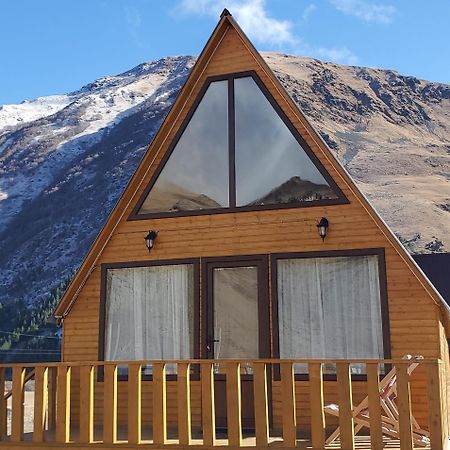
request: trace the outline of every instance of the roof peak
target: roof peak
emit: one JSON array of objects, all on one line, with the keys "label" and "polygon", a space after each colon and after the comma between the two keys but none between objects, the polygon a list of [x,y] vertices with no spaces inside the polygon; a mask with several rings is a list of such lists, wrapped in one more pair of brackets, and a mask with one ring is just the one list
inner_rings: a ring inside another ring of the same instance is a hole
[{"label": "roof peak", "polygon": [[232,16],[232,15],[229,11],[228,9],[224,8],[221,14],[220,13],[220,18],[223,18],[225,16]]}]

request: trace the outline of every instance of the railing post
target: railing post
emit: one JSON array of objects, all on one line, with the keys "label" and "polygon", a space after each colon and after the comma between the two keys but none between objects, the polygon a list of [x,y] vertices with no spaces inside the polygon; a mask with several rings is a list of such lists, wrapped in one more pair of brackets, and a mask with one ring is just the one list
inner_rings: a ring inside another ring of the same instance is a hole
[{"label": "railing post", "polygon": [[103,442],[107,444],[114,444],[117,440],[117,366],[113,364],[103,366],[103,377],[104,375],[103,385]]},{"label": "railing post", "polygon": [[350,364],[346,362],[336,362],[337,382],[339,409],[339,420],[340,434],[341,448],[347,450],[354,450],[355,446],[354,437],[354,420],[353,416],[352,393],[350,368]]},{"label": "railing post", "polygon": [[254,399],[255,421],[256,447],[267,447],[269,440],[268,411],[266,364],[257,362],[253,364],[254,378]]},{"label": "railing post", "polygon": [[190,394],[190,363],[178,363],[177,368],[177,379],[178,409],[178,423],[179,445],[191,445],[191,417]]},{"label": "railing post", "polygon": [[34,409],[34,419],[33,442],[43,442],[44,440],[46,420],[47,393],[48,377],[48,369],[44,366],[39,366],[35,368],[35,386]]},{"label": "railing post", "polygon": [[379,375],[379,364],[378,363],[367,363],[368,391],[369,421],[370,425],[371,447],[374,450],[381,450],[384,446],[383,442],[382,429],[380,394]]},{"label": "railing post", "polygon": [[215,422],[214,388],[214,378],[213,365],[210,361],[205,363],[201,363],[201,379],[202,401],[202,416],[203,438],[203,445],[214,446],[216,441]]},{"label": "railing post", "polygon": [[80,443],[93,443],[94,419],[94,367],[91,365],[82,365],[80,368],[80,393],[79,391],[80,399]]},{"label": "railing post", "polygon": [[236,447],[240,447],[242,443],[241,407],[241,396],[240,363],[230,362],[226,364],[226,387],[227,409],[227,424],[229,445]]},{"label": "railing post", "polygon": [[309,391],[311,415],[311,441],[313,449],[323,449],[325,445],[325,423],[324,408],[323,385],[323,372],[321,363],[309,363]]},{"label": "railing post", "polygon": [[21,442],[23,437],[24,413],[24,391],[25,369],[21,366],[13,366],[12,385],[12,414],[11,437],[11,442]]},{"label": "railing post", "polygon": [[139,444],[141,441],[141,387],[141,364],[129,364],[128,367],[128,443],[133,444]]},{"label": "railing post", "polygon": [[7,433],[7,402],[4,395],[5,391],[5,368],[0,368],[0,442],[6,437]]},{"label": "railing post", "polygon": [[47,414],[48,430],[56,430],[56,401],[57,379],[57,367],[53,366],[48,368],[48,407]]},{"label": "railing post", "polygon": [[57,396],[56,437],[56,441],[59,443],[67,443],[70,439],[70,398],[71,376],[71,367],[66,365],[60,365],[57,369]]},{"label": "railing post", "polygon": [[448,439],[444,414],[445,408],[445,396],[442,387],[443,383],[442,376],[442,362],[440,361],[427,363],[427,387],[428,399],[429,421],[429,427],[431,448],[434,450],[444,450],[446,444]]},{"label": "railing post", "polygon": [[153,438],[154,444],[163,445],[167,442],[166,403],[166,368],[164,363],[153,363],[153,381],[152,385],[153,409]]},{"label": "railing post", "polygon": [[296,447],[296,407],[295,390],[294,369],[292,363],[280,363],[281,375],[281,386],[282,408],[282,419],[283,441],[283,447]]},{"label": "railing post", "polygon": [[396,366],[397,380],[397,403],[399,415],[400,450],[413,450],[412,427],[411,402],[410,395],[410,386],[408,370],[408,363],[401,363]]}]

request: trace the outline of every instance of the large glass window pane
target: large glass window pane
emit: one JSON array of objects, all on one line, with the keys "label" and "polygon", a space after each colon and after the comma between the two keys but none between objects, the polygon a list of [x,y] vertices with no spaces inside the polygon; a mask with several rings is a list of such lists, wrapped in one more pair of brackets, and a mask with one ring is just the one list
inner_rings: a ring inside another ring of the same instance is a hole
[{"label": "large glass window pane", "polygon": [[236,190],[237,206],[294,203],[339,198],[316,167],[254,81],[251,77],[234,79],[236,134],[235,132],[236,172]]},{"label": "large glass window pane", "polygon": [[194,280],[192,264],[128,268],[107,269],[107,278],[105,326],[105,360],[181,359],[193,358],[193,333]]},{"label": "large glass window pane", "polygon": [[210,84],[162,171],[140,209],[138,214],[195,210],[220,208],[229,206],[228,131],[228,94],[227,81],[218,81]]},{"label": "large glass window pane", "polygon": [[[340,358],[355,359],[384,358],[379,279],[378,260],[376,255],[369,256],[314,258],[306,258],[279,260],[277,264],[279,332],[280,358],[326,358],[335,359]],[[352,368],[354,373],[360,372],[362,368],[355,364]],[[305,371],[303,367],[297,367],[297,371]]]}]

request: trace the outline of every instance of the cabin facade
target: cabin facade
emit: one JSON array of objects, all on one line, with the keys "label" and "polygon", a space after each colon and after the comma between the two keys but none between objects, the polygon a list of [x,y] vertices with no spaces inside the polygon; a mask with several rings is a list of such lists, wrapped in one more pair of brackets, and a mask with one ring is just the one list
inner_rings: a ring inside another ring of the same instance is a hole
[{"label": "cabin facade", "polygon": [[[0,405],[0,447],[15,448],[25,444],[39,448],[137,447],[192,446],[266,447],[277,440],[284,447],[328,448],[329,436],[340,427],[331,448],[383,448],[389,441],[389,447],[446,449],[448,434],[447,407],[449,308],[372,207],[295,104],[230,15],[225,11],[173,106],[126,189],[54,313],[64,327],[62,363],[12,367],[12,395]],[[24,429],[23,394],[27,378],[36,383],[32,433]],[[13,416],[9,424],[4,411],[10,401]],[[392,414],[386,413],[384,401],[392,402]],[[0,368],[0,385],[4,382],[6,367]]]}]

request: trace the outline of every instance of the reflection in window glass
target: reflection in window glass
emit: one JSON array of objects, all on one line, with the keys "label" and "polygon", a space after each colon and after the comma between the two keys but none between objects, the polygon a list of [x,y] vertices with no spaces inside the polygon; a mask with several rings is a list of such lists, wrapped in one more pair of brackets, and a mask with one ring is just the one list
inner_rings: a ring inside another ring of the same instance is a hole
[{"label": "reflection in window glass", "polygon": [[325,199],[334,199],[338,198],[322,175],[312,162],[308,156],[251,77],[234,79],[235,94],[236,150],[236,202],[238,206],[304,202]]},{"label": "reflection in window glass", "polygon": [[229,206],[228,199],[229,194],[228,181],[229,172],[228,167],[228,113],[227,100],[228,96],[227,81],[212,82],[205,94],[175,147],[170,157],[139,211],[139,214],[221,208]]}]

